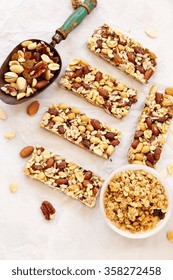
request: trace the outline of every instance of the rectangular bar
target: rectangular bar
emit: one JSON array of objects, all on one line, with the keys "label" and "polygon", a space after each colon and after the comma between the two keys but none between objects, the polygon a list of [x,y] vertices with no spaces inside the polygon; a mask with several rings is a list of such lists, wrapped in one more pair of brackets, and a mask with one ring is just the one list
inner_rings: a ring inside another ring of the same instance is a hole
[{"label": "rectangular bar", "polygon": [[88,41],[88,46],[90,50],[105,60],[119,68],[121,71],[125,72],[132,77],[144,84],[147,84],[149,80],[156,70],[156,55],[148,49],[143,47],[139,42],[130,38],[122,33],[118,30],[110,27],[106,24],[102,25],[104,26],[99,27]]},{"label": "rectangular bar", "polygon": [[131,107],[137,100],[138,93],[135,89],[127,87],[125,84],[119,82],[114,78],[100,71],[95,67],[90,66],[88,63],[78,58],[74,58],[71,62],[66,70],[65,74],[61,78],[60,83],[59,83],[61,87],[70,91],[83,98],[89,102],[94,105],[102,108],[108,113],[119,119],[120,119],[127,115]]},{"label": "rectangular bar", "polygon": [[80,201],[89,207],[95,207],[96,199],[104,181],[102,178],[96,175],[90,170],[86,170],[72,162],[69,161],[43,148],[38,146],[33,150],[32,158],[28,161],[24,170],[24,173],[32,178],[39,180],[53,189],[60,190],[67,195]]},{"label": "rectangular bar", "polygon": [[172,117],[173,117],[173,88],[171,92],[171,90],[167,88],[164,94],[158,93],[158,86],[153,86],[150,90],[149,94],[146,99],[145,106],[142,112],[138,122],[133,141],[129,150],[128,155],[128,159],[130,163],[135,163],[140,164],[147,165],[154,168],[160,157],[164,143],[165,143]]},{"label": "rectangular bar", "polygon": [[79,146],[89,150],[93,153],[107,159],[111,156],[114,151],[115,146],[119,145],[121,133],[117,130],[106,125],[106,124],[102,123],[96,119],[92,119],[80,112],[80,110],[76,108],[72,108],[66,104],[65,104],[51,105],[41,121],[40,126],[70,141]]}]

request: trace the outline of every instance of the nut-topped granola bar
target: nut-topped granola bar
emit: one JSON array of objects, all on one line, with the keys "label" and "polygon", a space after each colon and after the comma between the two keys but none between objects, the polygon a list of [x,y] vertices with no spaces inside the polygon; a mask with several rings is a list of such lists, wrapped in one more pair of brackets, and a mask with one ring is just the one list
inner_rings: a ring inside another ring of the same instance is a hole
[{"label": "nut-topped granola bar", "polygon": [[148,49],[143,47],[140,43],[130,38],[122,33],[118,30],[110,27],[106,24],[102,25],[104,26],[99,27],[88,41],[88,46],[90,50],[99,56],[116,66],[122,71],[125,72],[132,77],[144,84],[146,84],[156,70],[156,55]]},{"label": "nut-topped granola bar", "polygon": [[137,100],[137,96],[138,94],[136,90],[132,88],[130,88],[124,84],[119,82],[114,78],[100,71],[95,67],[90,66],[88,63],[78,58],[74,58],[70,63],[65,73],[62,77],[60,81],[60,86],[68,90],[85,99],[89,102],[94,105],[102,108],[108,113],[119,119],[120,119],[127,115],[131,107]]},{"label": "nut-topped granola bar", "polygon": [[151,89],[149,94],[146,99],[145,106],[139,119],[136,131],[135,132],[134,138],[128,153],[128,159],[130,163],[135,163],[147,165],[150,167],[155,167],[155,164],[159,161],[160,157],[164,143],[165,143],[172,117],[173,117],[173,89],[167,88],[164,94],[158,92],[158,87],[154,85]]},{"label": "nut-topped granola bar", "polygon": [[70,141],[79,146],[89,150],[97,155],[107,159],[112,155],[116,146],[120,144],[121,133],[117,130],[115,128],[111,128],[105,124],[96,119],[93,119],[80,112],[79,108],[72,108],[66,104],[55,104],[51,105],[41,121],[40,126]]},{"label": "nut-topped granola bar", "polygon": [[36,146],[33,152],[32,157],[27,163],[24,172],[27,175],[42,182],[50,187],[54,189],[60,190],[67,195],[80,201],[89,207],[95,206],[96,201],[99,191],[102,186],[104,180],[96,175],[90,170],[86,170],[79,166],[74,163],[67,160],[42,147]]}]

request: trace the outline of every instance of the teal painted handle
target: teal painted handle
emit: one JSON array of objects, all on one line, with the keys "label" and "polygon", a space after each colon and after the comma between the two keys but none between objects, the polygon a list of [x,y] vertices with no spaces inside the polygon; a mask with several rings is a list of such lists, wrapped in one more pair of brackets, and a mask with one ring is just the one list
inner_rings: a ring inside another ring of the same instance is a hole
[{"label": "teal painted handle", "polygon": [[63,39],[65,39],[71,31],[79,25],[84,19],[88,14],[90,12],[96,7],[97,1],[95,0],[86,0],[82,3],[83,5],[82,7],[82,5],[71,15],[70,16],[60,28],[58,28],[56,32],[61,34],[63,37]]}]

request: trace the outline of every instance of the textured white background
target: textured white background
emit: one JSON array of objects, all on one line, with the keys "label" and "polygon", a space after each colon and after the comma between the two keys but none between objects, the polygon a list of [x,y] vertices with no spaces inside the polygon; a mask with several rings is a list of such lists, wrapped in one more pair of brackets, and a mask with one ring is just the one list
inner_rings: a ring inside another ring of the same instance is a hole
[{"label": "textured white background", "polygon": [[[61,155],[106,178],[111,171],[127,163],[127,153],[146,94],[153,83],[159,83],[161,89],[165,86],[173,86],[173,53],[172,49],[173,41],[173,0],[99,0],[99,5],[69,37],[56,48],[61,55],[63,63],[62,73],[72,57],[79,56],[107,73],[132,86],[139,90],[139,101],[134,105],[129,114],[123,121],[117,120],[113,117],[108,115],[98,108],[93,106],[81,99],[59,88],[57,80],[44,92],[38,98],[41,106],[36,116],[30,117],[25,113],[29,102],[16,106],[6,105],[0,101],[0,107],[7,111],[9,118],[5,121],[0,120],[0,259],[173,259],[173,244],[167,241],[166,234],[167,230],[173,230],[173,217],[163,230],[158,234],[145,240],[131,240],[121,237],[110,230],[104,222],[99,209],[99,202],[94,209],[89,209],[85,206],[59,192],[53,191],[41,183],[29,179],[23,175],[22,171],[27,160],[19,158],[19,152],[24,146],[40,144]],[[49,42],[56,28],[61,26],[66,18],[73,11],[70,0],[8,0],[0,0],[0,65],[15,45],[28,38],[39,38]],[[40,128],[38,124],[47,108],[51,103],[66,102],[79,108],[90,116],[96,117],[121,130],[123,134],[122,140],[113,157],[111,162],[100,158]],[[93,54],[87,49],[86,42],[88,38],[98,26],[105,22],[118,28],[139,41],[158,55],[158,70],[147,87],[143,86]],[[173,126],[172,124],[157,170],[160,170],[173,161],[173,151],[172,147],[173,135]],[[40,210],[41,203],[45,199],[51,201],[57,211],[54,221],[48,222],[44,219]],[[155,28],[158,32],[158,37],[154,39],[147,36],[143,30],[150,27]],[[4,134],[15,129],[17,134],[13,140],[4,139]],[[9,189],[9,185],[12,181],[19,185],[18,192],[12,194]],[[173,177],[169,176],[167,180],[172,189]]]}]

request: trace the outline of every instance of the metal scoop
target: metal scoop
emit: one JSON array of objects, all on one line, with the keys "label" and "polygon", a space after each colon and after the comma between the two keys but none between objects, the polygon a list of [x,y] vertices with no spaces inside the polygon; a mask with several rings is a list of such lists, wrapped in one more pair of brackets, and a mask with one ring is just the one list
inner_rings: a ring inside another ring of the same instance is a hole
[{"label": "metal scoop", "polygon": [[[72,5],[76,10],[65,22],[61,27],[57,29],[55,34],[52,38],[52,40],[50,44],[42,40],[36,39],[27,39],[27,41],[31,41],[33,42],[44,44],[49,48],[50,52],[53,55],[52,58],[53,61],[51,61],[59,64],[59,69],[55,70],[56,71],[51,71],[52,78],[49,79],[47,83],[43,82],[38,85],[40,85],[31,95],[27,94],[27,95],[20,99],[16,98],[15,94],[13,94],[12,96],[12,91],[15,93],[15,89],[13,90],[13,84],[7,83],[3,75],[11,71],[9,64],[12,60],[12,56],[22,49],[22,44],[23,42],[16,46],[12,51],[7,57],[1,67],[0,72],[0,88],[4,89],[4,85],[9,84],[7,92],[4,92],[4,90],[0,89],[0,99],[4,102],[11,105],[15,105],[20,104],[29,100],[30,98],[35,97],[39,94],[51,84],[53,83],[58,76],[61,70],[62,63],[61,58],[59,54],[55,48],[55,45],[60,43],[61,41],[66,39],[69,33],[80,24],[87,15],[95,8],[97,4],[97,0],[86,0],[83,2],[76,0],[72,0]],[[35,67],[39,68],[39,65],[36,65],[43,59],[40,58],[40,61],[35,62],[34,68]],[[45,79],[42,78],[43,74],[38,77],[38,81],[40,82]],[[24,82],[25,80],[23,77],[22,73],[15,75],[14,76],[22,77]],[[47,58],[47,53],[43,52],[41,54],[45,54],[45,58]],[[33,71],[28,70],[29,73]],[[43,87],[42,84],[46,84]],[[34,78],[36,75],[33,74]],[[35,49],[35,54],[37,51]],[[17,86],[16,91],[18,91]],[[22,65],[22,62],[19,64]],[[39,54],[41,57],[40,52]],[[21,81],[22,83],[22,78]]]}]

